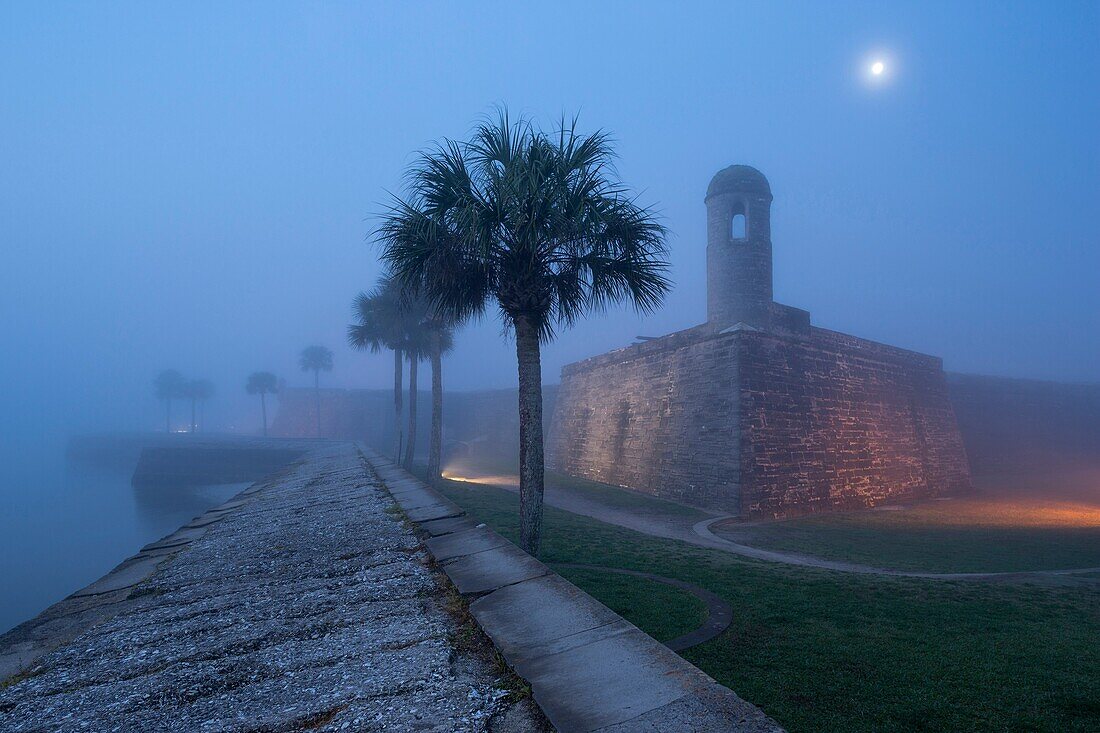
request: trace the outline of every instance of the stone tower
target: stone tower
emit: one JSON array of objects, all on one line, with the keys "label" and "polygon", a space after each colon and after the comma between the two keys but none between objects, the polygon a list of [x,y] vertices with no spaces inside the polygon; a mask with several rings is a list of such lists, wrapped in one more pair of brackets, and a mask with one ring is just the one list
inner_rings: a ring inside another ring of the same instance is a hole
[{"label": "stone tower", "polygon": [[708,221],[707,268],[707,293],[708,323],[721,330],[742,322],[759,329],[770,326],[773,296],[772,265],[772,248],[770,230],[770,210],[772,195],[768,181],[760,171],[745,165],[734,165],[717,172],[708,186],[705,199]]},{"label": "stone tower", "polygon": [[970,489],[969,468],[940,359],[812,326],[809,311],[774,302],[770,216],[772,193],[767,179],[753,167],[737,165],[720,170],[711,180],[705,198],[708,220],[707,271],[708,322],[564,366],[550,430],[550,466],[565,473],[746,517],[778,517],[824,510],[875,506],[883,502],[934,497]]}]

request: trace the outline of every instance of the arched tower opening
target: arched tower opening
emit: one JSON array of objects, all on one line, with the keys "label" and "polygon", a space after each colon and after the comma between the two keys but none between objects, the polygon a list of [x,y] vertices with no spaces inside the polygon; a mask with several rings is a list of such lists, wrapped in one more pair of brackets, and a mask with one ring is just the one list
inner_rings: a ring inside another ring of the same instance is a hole
[{"label": "arched tower opening", "polygon": [[747,238],[747,210],[743,201],[736,201],[733,207],[730,231],[730,235],[732,239],[739,240]]},{"label": "arched tower opening", "polygon": [[708,292],[708,321],[720,328],[742,323],[761,328],[767,327],[773,295],[772,272],[772,252],[770,234],[770,208],[772,197],[769,183],[762,173],[750,166],[734,165],[719,171],[710,182],[705,199],[708,219],[707,270]]}]

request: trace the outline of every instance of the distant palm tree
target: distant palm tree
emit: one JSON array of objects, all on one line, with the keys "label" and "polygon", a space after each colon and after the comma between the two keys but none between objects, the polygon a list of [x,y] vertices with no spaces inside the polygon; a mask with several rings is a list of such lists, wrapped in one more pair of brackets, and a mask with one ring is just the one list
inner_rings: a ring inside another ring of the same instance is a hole
[{"label": "distant palm tree", "polygon": [[195,380],[187,380],[182,386],[181,396],[191,401],[191,417],[189,431],[195,433],[199,424],[197,417],[197,410],[200,406],[204,405],[205,401],[212,397],[214,393],[214,385],[208,380],[199,379]]},{"label": "distant palm tree", "polygon": [[166,409],[166,432],[171,432],[171,408],[172,400],[184,397],[185,380],[181,373],[173,369],[168,369],[159,373],[154,382],[155,392],[158,399],[164,400]]},{"label": "distant palm tree", "polygon": [[384,276],[370,293],[360,293],[353,302],[353,317],[357,322],[348,326],[348,343],[354,348],[378,353],[384,348],[394,350],[394,439],[393,454],[395,462],[399,461],[403,443],[402,404],[403,350],[404,346],[406,314],[399,287],[390,277]]},{"label": "distant palm tree", "polygon": [[550,135],[521,120],[513,125],[503,111],[496,120],[479,125],[470,143],[446,141],[435,150],[422,154],[410,170],[410,198],[393,202],[378,230],[383,258],[404,287],[424,295],[434,308],[460,322],[495,305],[516,339],[519,387],[521,543],[526,552],[537,554],[540,544],[545,467],[542,426],[541,344],[551,339],[557,326],[569,326],[586,312],[626,300],[643,312],[657,308],[670,286],[664,230],[651,210],[637,205],[632,195],[614,175],[612,146],[606,133],[578,134],[575,121]]},{"label": "distant palm tree", "polygon": [[[196,380],[192,383],[193,399],[198,403],[199,413],[199,420],[197,424],[200,430],[205,430],[205,404],[215,393],[215,385],[207,379]],[[192,432],[196,431],[193,424]]]},{"label": "distant palm tree", "polygon": [[255,372],[250,375],[246,384],[246,392],[251,395],[259,394],[261,401],[263,428],[263,435],[266,437],[268,433],[266,407],[266,394],[270,393],[274,394],[278,392],[279,387],[277,378],[273,373],[264,371]]},{"label": "distant palm tree", "polygon": [[324,371],[331,371],[333,366],[333,355],[330,349],[323,346],[315,345],[304,348],[300,355],[299,363],[302,371],[313,371],[315,379],[315,397],[316,415],[317,437],[321,437],[321,425],[319,383],[319,372]]}]

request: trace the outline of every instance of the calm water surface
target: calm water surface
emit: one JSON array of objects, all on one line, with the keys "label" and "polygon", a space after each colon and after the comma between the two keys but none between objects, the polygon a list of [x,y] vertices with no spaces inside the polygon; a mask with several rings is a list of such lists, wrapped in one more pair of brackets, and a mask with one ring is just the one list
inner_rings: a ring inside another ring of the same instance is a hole
[{"label": "calm water surface", "polygon": [[160,490],[136,489],[130,486],[131,469],[104,470],[66,461],[62,444],[47,448],[17,452],[6,452],[0,486],[0,634],[39,613],[48,606],[102,576],[122,560],[136,553],[141,546],[165,535],[240,491],[247,483],[187,489]]}]

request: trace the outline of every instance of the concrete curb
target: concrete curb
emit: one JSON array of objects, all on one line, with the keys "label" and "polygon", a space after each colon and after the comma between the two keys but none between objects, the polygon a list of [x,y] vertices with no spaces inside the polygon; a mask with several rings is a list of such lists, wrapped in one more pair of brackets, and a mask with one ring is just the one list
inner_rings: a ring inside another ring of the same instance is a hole
[{"label": "concrete curb", "polygon": [[470,612],[513,669],[530,684],[535,700],[560,733],[629,733],[690,731],[700,733],[782,733],[782,728],[760,711],[504,538],[469,517],[459,507],[373,450],[360,446],[365,459],[408,518],[429,535],[424,544],[460,592],[470,601]]}]

